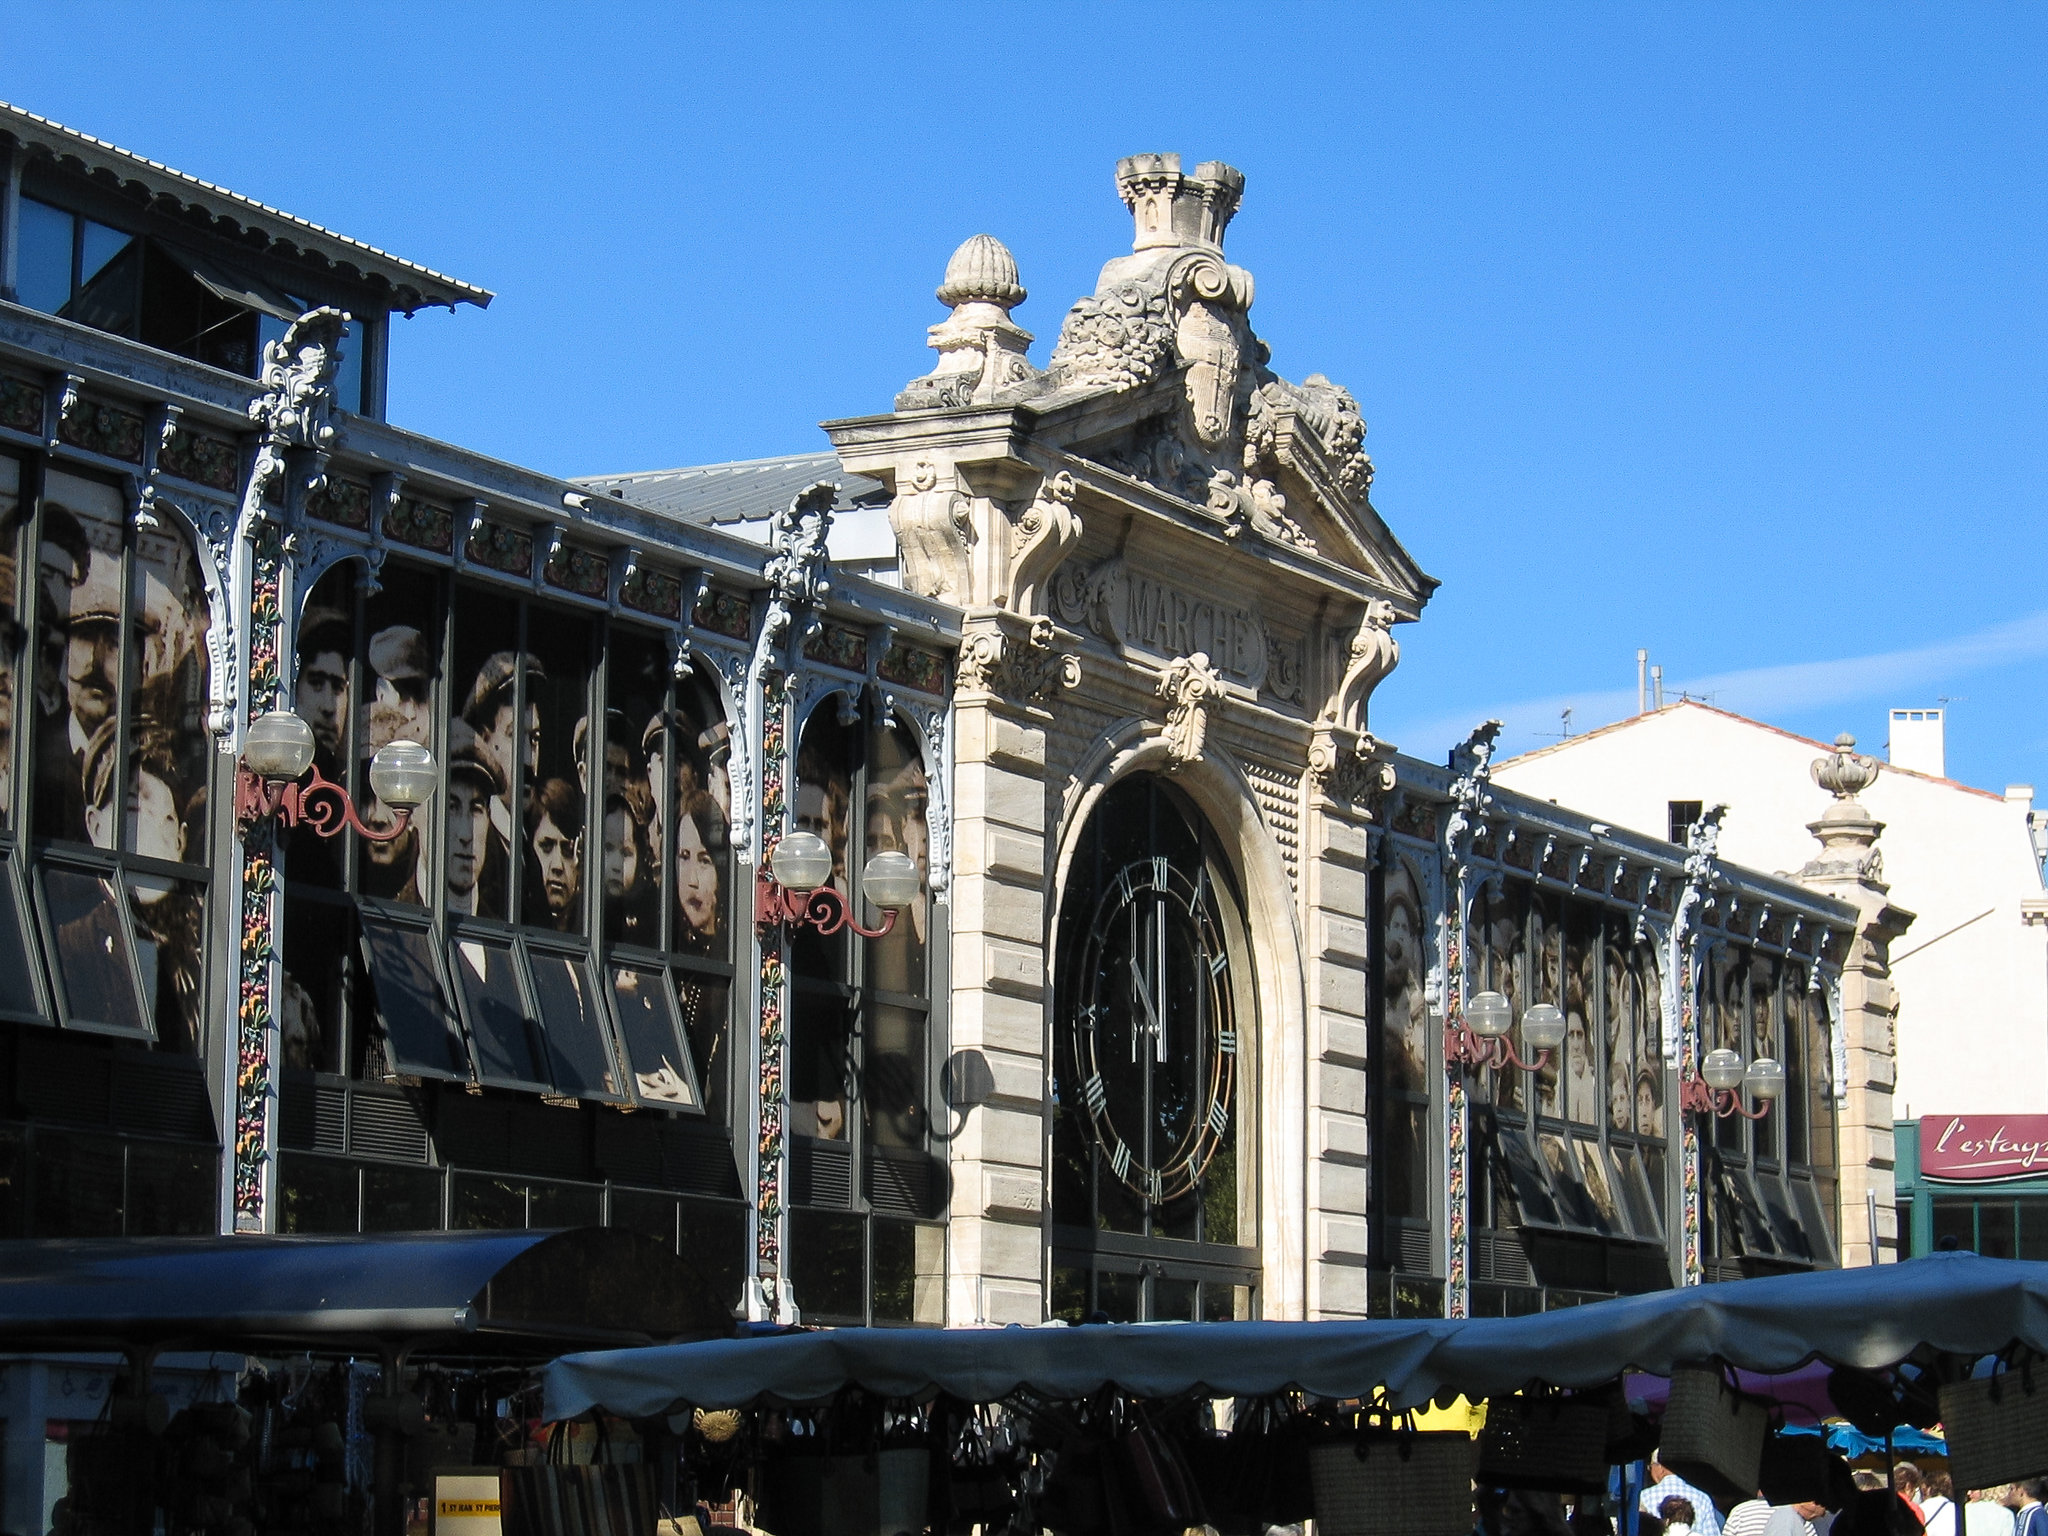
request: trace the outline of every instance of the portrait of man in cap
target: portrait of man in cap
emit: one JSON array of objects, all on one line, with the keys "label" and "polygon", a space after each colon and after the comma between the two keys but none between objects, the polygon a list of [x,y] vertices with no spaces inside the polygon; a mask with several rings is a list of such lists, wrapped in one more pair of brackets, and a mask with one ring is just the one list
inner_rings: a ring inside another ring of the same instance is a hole
[{"label": "portrait of man in cap", "polygon": [[372,693],[364,736],[364,751],[371,753],[392,741],[403,739],[426,744],[431,743],[431,686],[434,669],[430,650],[420,631],[408,625],[392,625],[373,632],[366,650]]},{"label": "portrait of man in cap", "polygon": [[[52,471],[48,478],[51,494],[44,507],[44,552],[39,558],[43,604],[41,654],[61,656],[62,700],[60,710],[42,721],[37,750],[37,829],[45,836],[81,841],[86,838],[83,778],[86,750],[96,731],[116,714],[121,632],[120,499],[114,489]],[[87,519],[55,497],[59,492],[95,502],[104,515]],[[87,521],[100,525],[98,540],[87,529]]]},{"label": "portrait of man in cap", "polygon": [[[521,852],[525,888],[537,889],[541,878],[537,862],[523,834],[524,807],[516,818],[509,801],[515,758],[524,773],[527,797],[535,793],[541,716],[532,692],[546,683],[546,675],[537,658],[509,650],[491,654],[479,669],[460,718],[474,732],[476,757],[492,771],[497,783],[488,804],[489,830],[479,882],[478,915],[507,918],[506,896],[510,888],[510,867],[515,848]],[[524,722],[516,721],[516,684],[522,659],[528,693]]]},{"label": "portrait of man in cap", "polygon": [[[490,836],[489,805],[503,788],[494,767],[479,753],[476,732],[461,719],[450,722],[444,834],[447,848],[444,878],[447,909],[451,915],[503,914],[505,899],[502,862],[492,871],[487,855]],[[487,878],[499,881],[495,891],[484,888]]]},{"label": "portrait of man in cap", "polygon": [[297,646],[298,666],[294,697],[294,710],[312,729],[316,745],[316,763],[329,778],[339,778],[349,700],[350,657],[353,650],[352,625],[338,609],[308,606],[301,620]]}]

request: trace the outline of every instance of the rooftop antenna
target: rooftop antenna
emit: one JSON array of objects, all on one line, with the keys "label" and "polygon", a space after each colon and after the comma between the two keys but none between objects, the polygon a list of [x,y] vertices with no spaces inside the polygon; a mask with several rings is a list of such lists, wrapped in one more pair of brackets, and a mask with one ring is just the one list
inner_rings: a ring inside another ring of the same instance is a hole
[{"label": "rooftop antenna", "polygon": [[1572,734],[1571,726],[1573,710],[1571,706],[1565,706],[1561,712],[1562,730],[1561,734],[1563,739],[1569,739]]},{"label": "rooftop antenna", "polygon": [[1638,673],[1638,715],[1644,713],[1647,708],[1647,667],[1648,653],[1646,648],[1638,647],[1636,654]]},{"label": "rooftop antenna", "polygon": [[1654,707],[1660,710],[1664,707],[1663,672],[1661,665],[1653,665],[1650,669],[1652,684],[1652,694]]}]

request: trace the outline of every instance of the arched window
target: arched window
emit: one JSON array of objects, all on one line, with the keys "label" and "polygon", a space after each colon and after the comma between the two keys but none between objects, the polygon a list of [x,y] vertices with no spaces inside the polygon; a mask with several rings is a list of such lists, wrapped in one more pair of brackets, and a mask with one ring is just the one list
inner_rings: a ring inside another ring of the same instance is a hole
[{"label": "arched window", "polygon": [[[836,1320],[938,1322],[942,1317],[944,1173],[935,1152],[931,1089],[943,1045],[931,1032],[930,973],[936,911],[927,886],[881,938],[862,938],[846,927],[828,936],[800,924],[789,929],[790,1014],[788,1087],[791,1183],[789,1266],[797,1298],[807,1315]],[[833,854],[832,883],[865,927],[881,920],[859,889],[866,861],[883,852],[900,852],[926,867],[928,785],[916,738],[906,723],[865,698],[836,694],[819,703],[804,726],[790,800],[792,827],[822,836]]]},{"label": "arched window", "polygon": [[1105,791],[1077,842],[1060,905],[1054,1042],[1053,1313],[1076,1321],[1099,1312],[1116,1320],[1250,1317],[1256,1304],[1255,1166],[1246,1110],[1255,1096],[1250,1050],[1257,1023],[1249,950],[1233,875],[1205,821],[1177,790],[1156,775],[1134,775]]}]

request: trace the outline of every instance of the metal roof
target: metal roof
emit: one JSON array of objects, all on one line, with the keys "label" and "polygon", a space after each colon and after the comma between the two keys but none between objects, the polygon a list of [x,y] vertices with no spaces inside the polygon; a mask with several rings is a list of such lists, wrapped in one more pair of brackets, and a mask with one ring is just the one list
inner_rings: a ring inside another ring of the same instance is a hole
[{"label": "metal roof", "polygon": [[728,1332],[731,1318],[692,1265],[653,1239],[623,1230],[588,1228],[563,1231],[436,1232],[304,1237],[254,1236],[14,1241],[0,1244],[0,1343],[341,1347],[368,1341],[458,1342],[475,1335],[550,1344],[646,1341]]},{"label": "metal roof", "polygon": [[821,480],[838,482],[841,489],[833,510],[842,512],[886,503],[888,496],[880,481],[845,471],[834,453],[829,451],[652,471],[578,478],[575,483],[597,493],[616,495],[630,504],[691,523],[711,526],[766,520],[785,509],[795,496]]},{"label": "metal roof", "polygon": [[5,102],[0,102],[0,133],[40,150],[96,181],[109,182],[126,192],[141,191],[149,201],[168,200],[179,213],[198,212],[220,226],[229,238],[244,239],[244,232],[260,235],[270,245],[315,258],[349,276],[392,291],[392,307],[402,309],[465,303],[485,307],[494,296],[491,292],[325,228],[218,185],[207,182]]}]

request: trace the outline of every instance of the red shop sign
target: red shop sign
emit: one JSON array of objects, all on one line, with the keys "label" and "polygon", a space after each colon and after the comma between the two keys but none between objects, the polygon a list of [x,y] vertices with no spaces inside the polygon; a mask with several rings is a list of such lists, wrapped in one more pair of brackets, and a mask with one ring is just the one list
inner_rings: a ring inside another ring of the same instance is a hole
[{"label": "red shop sign", "polygon": [[1925,1177],[1955,1181],[1988,1181],[2039,1176],[2048,1178],[2048,1115],[1978,1116],[1924,1117],[1921,1122],[1920,1169]]}]

